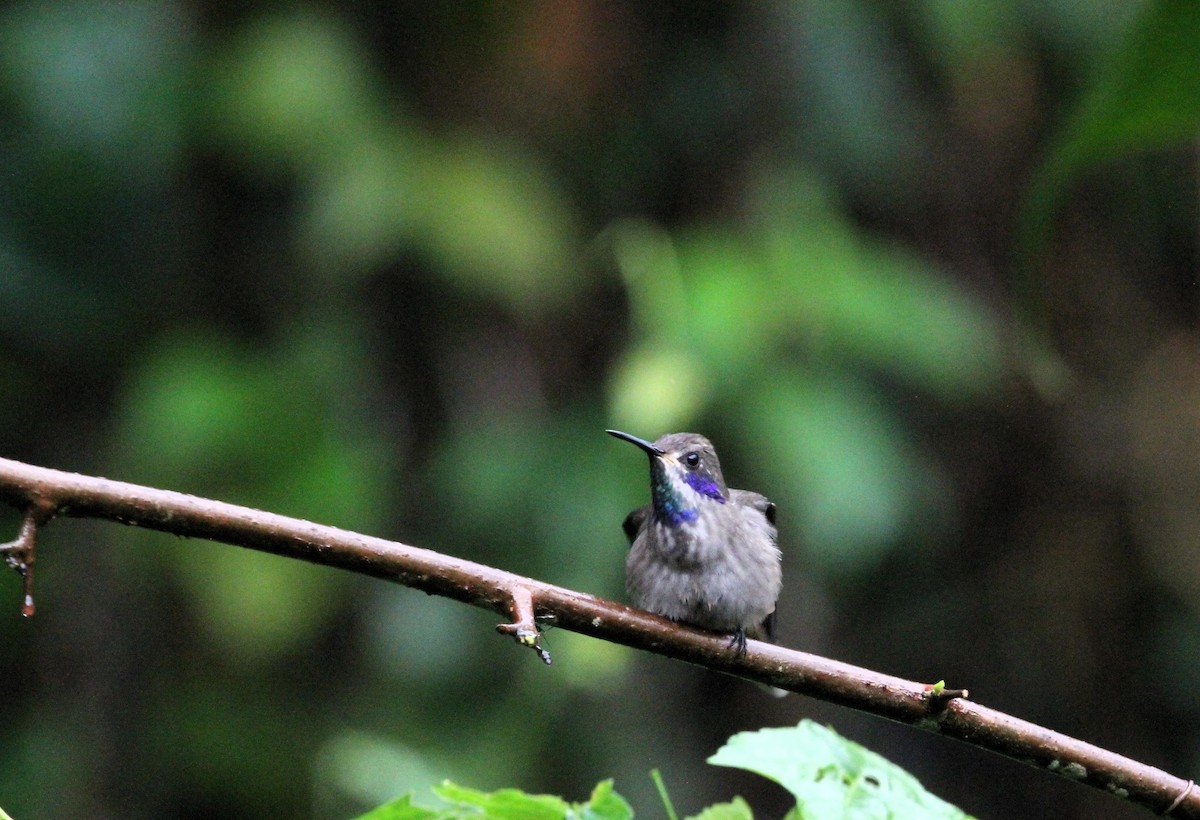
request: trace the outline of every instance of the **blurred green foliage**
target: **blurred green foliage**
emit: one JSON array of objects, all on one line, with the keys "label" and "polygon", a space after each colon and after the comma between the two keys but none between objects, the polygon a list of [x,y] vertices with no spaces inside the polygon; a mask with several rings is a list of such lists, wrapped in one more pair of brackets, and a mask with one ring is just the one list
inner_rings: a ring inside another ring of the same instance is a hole
[{"label": "blurred green foliage", "polygon": [[1168,0],[1150,4],[1131,28],[1121,48],[1116,50],[1051,145],[1029,188],[1018,242],[1019,258],[1033,265],[1040,258],[1068,192],[1067,188],[1081,173],[1133,153],[1188,143],[1200,130],[1200,101],[1195,92],[1200,85],[1200,63],[1195,58],[1195,44],[1200,36],[1200,6],[1187,0]]},{"label": "blurred green foliage", "polygon": [[[1200,710],[1180,681],[1200,648],[1198,474],[1187,447],[1200,423],[1200,359],[1195,329],[1197,16],[1194,3],[986,3],[602,4],[200,4],[21,0],[0,7],[0,379],[2,455],[219,498],[434,548],[607,597],[622,596],[624,513],[646,500],[645,464],[601,434],[614,425],[646,437],[688,428],[714,439],[731,484],[763,491],[779,504],[787,586],[779,604],[783,642],[915,677],[972,678],[1007,708],[1185,771],[1200,762]],[[39,556],[39,616],[20,623],[15,602],[0,653],[9,686],[0,756],[0,803],[17,817],[347,816],[439,779],[576,795],[609,773],[635,806],[654,798],[644,772],[658,765],[702,807],[740,790],[761,814],[783,814],[786,797],[704,769],[703,755],[734,731],[794,721],[814,703],[762,704],[742,685],[552,629],[545,636],[557,662],[546,670],[493,634],[494,615],[317,567],[123,528],[56,521]],[[1088,796],[1042,789],[1001,762],[971,762],[872,722],[859,735],[982,817],[1095,813]]]},{"label": "blurred green foliage", "polygon": [[511,141],[485,140],[461,129],[430,136],[404,109],[387,99],[361,47],[338,21],[312,12],[263,20],[241,32],[234,43],[217,53],[203,87],[211,89],[202,127],[259,171],[264,164],[279,174],[294,174],[305,191],[296,239],[315,276],[334,278],[368,272],[400,253],[418,254],[448,286],[510,304],[518,312],[553,307],[570,293],[578,279],[569,263],[576,240],[570,205],[540,165]]}]

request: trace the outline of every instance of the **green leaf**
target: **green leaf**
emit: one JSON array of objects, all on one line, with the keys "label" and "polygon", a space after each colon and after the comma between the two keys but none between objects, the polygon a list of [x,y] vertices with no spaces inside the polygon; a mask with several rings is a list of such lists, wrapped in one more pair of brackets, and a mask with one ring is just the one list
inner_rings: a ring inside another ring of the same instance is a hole
[{"label": "green leaf", "polygon": [[796,797],[800,818],[848,817],[853,818],[967,818],[962,811],[926,791],[914,777],[881,756],[839,736],[832,730],[805,719],[796,727],[766,729],[734,735],[708,762],[755,772],[780,784]]},{"label": "green leaf", "polygon": [[633,812],[628,802],[613,790],[613,781],[609,779],[596,785],[588,802],[574,805],[568,815],[571,820],[631,820]]},{"label": "green leaf", "polygon": [[715,804],[705,809],[698,814],[692,816],[687,820],[753,820],[753,813],[749,805],[740,797],[735,797],[731,802]]},{"label": "green leaf", "polygon": [[515,788],[508,788],[488,793],[455,784],[450,781],[446,781],[432,789],[439,797],[460,809],[470,809],[470,812],[455,812],[453,816],[468,816],[485,817],[489,820],[561,820],[568,817],[571,806],[559,797],[549,795],[531,795]]},{"label": "green leaf", "polygon": [[531,795],[517,789],[503,789],[489,793],[460,786],[448,781],[433,789],[439,797],[453,805],[453,809],[438,817],[455,818],[486,818],[490,820],[631,820],[633,813],[627,802],[612,790],[612,780],[605,780],[596,786],[586,803],[569,804],[561,798],[550,795]]},{"label": "green leaf", "polygon": [[411,800],[411,795],[405,795],[376,808],[360,816],[355,820],[436,820],[446,816],[443,812],[412,805]]}]

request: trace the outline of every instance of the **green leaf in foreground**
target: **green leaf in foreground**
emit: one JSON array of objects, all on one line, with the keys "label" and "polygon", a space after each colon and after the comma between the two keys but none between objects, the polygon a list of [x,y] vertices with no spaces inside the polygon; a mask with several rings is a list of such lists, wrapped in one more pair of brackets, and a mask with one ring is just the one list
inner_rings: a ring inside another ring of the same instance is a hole
[{"label": "green leaf in foreground", "polygon": [[753,820],[753,814],[749,805],[740,797],[735,797],[731,802],[715,804],[703,810],[699,814],[691,816],[688,820]]},{"label": "green leaf in foreground", "polygon": [[560,797],[549,795],[531,795],[514,788],[507,788],[488,793],[458,785],[448,781],[433,789],[438,796],[462,811],[454,813],[453,816],[482,816],[499,820],[561,820],[569,815],[570,805]]},{"label": "green leaf in foreground", "polygon": [[435,810],[412,805],[411,800],[411,795],[405,795],[380,806],[360,816],[355,820],[438,820],[446,815]]},{"label": "green leaf in foreground", "polygon": [[780,784],[794,795],[798,805],[794,816],[801,818],[950,818],[966,820],[969,816],[950,804],[927,792],[913,776],[884,758],[836,734],[833,730],[805,720],[795,727],[766,729],[734,735],[708,762],[752,771]]},{"label": "green leaf in foreground", "polygon": [[605,780],[595,787],[588,802],[571,804],[558,797],[550,795],[532,795],[513,788],[485,792],[461,786],[448,781],[432,789],[441,799],[450,804],[449,808],[433,810],[411,805],[411,796],[400,797],[361,816],[356,820],[507,820],[631,820],[633,813],[628,803],[612,789],[612,780]]},{"label": "green leaf in foreground", "polygon": [[573,805],[568,816],[572,820],[630,820],[633,816],[632,808],[622,797],[613,790],[613,781],[609,779],[601,782],[595,787],[589,800],[585,803]]}]

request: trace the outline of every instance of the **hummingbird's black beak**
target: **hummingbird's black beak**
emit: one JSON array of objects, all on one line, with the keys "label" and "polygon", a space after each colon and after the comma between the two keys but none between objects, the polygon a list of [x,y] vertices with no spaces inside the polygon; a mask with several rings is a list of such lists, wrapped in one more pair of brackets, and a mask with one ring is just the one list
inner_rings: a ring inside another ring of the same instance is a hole
[{"label": "hummingbird's black beak", "polygon": [[645,440],[624,432],[616,430],[608,429],[607,433],[619,439],[632,443],[644,451],[651,456],[662,456],[665,454],[663,450],[659,448],[652,443]]}]

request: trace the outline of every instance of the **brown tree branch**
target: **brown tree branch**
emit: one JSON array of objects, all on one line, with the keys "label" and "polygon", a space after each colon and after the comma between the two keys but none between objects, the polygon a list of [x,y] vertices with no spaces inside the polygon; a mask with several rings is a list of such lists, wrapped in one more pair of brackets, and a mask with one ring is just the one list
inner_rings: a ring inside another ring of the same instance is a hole
[{"label": "brown tree branch", "polygon": [[[391,581],[495,611],[511,620],[497,629],[536,651],[547,664],[550,656],[541,648],[535,619],[549,619],[562,628],[644,650],[846,706],[957,739],[1099,789],[1163,815],[1200,819],[1200,791],[1193,782],[967,700],[966,692],[918,683],[758,641],[748,641],[743,657],[730,651],[726,636],[688,627],[617,603],[431,551],[300,520],[179,493],[37,467],[0,458],[0,499],[22,510],[26,516],[17,540],[0,546],[0,553],[31,582],[33,546],[38,530],[55,515],[100,518],[185,536],[214,540],[348,570]],[[31,613],[32,598],[26,598],[26,613]]]}]

